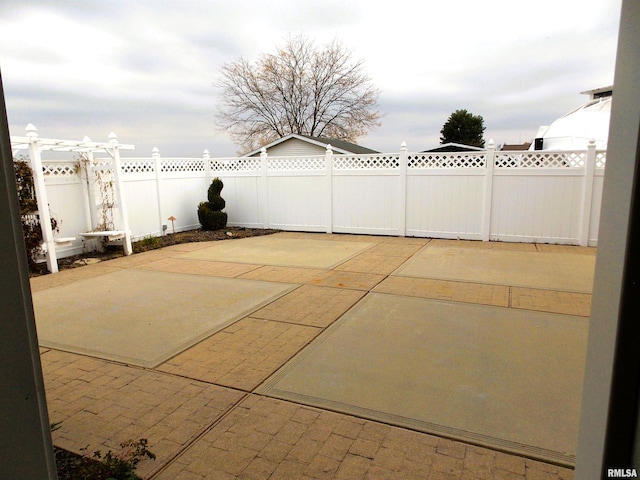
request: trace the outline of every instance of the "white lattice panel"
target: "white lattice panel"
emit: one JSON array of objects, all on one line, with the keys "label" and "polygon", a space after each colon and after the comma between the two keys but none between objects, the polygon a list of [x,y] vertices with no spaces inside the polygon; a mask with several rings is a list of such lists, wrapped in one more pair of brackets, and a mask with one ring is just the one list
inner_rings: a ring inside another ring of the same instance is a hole
[{"label": "white lattice panel", "polygon": [[389,155],[381,154],[379,155],[361,155],[357,156],[351,155],[337,155],[333,157],[333,168],[336,170],[353,170],[376,169],[394,169],[399,168],[399,155]]},{"label": "white lattice panel", "polygon": [[196,158],[191,159],[187,158],[188,159],[162,159],[161,164],[161,172],[180,173],[201,172],[205,171],[205,160]]},{"label": "white lattice panel", "polygon": [[304,157],[272,157],[268,158],[268,169],[271,171],[289,171],[293,172],[302,171],[318,171],[325,170],[325,156],[306,156]]},{"label": "white lattice panel", "polygon": [[408,168],[418,169],[431,168],[483,168],[485,165],[485,155],[473,153],[421,153],[417,154],[410,154],[408,157]]},{"label": "white lattice panel", "polygon": [[58,162],[52,163],[43,164],[43,173],[45,177],[53,178],[57,178],[73,176],[77,175],[79,168],[79,164],[76,162]]},{"label": "white lattice panel", "polygon": [[581,167],[585,165],[586,152],[557,152],[536,151],[532,152],[517,152],[501,153],[497,152],[495,158],[495,166],[505,168],[562,168]]},{"label": "white lattice panel", "polygon": [[596,152],[596,157],[595,164],[596,168],[605,168],[606,162],[606,151],[600,151]]},{"label": "white lattice panel", "polygon": [[113,166],[113,162],[112,159],[94,159],[92,167],[92,170],[97,172],[102,171],[111,171]]},{"label": "white lattice panel", "polygon": [[220,159],[210,159],[210,170],[213,172],[254,172],[260,170],[260,157],[241,157],[243,158]]},{"label": "white lattice panel", "polygon": [[154,162],[152,159],[137,159],[135,160],[123,160],[121,164],[121,168],[122,172],[126,174],[147,173],[151,173],[155,171]]}]

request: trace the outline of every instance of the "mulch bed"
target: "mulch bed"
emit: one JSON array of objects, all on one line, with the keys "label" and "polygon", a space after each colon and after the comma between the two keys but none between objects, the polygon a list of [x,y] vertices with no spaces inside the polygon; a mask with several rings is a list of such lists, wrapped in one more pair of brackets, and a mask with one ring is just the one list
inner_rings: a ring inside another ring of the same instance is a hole
[{"label": "mulch bed", "polygon": [[82,470],[84,465],[95,461],[91,459],[74,453],[58,447],[54,447],[54,451],[57,470],[58,480],[75,480],[81,478],[77,473]]},{"label": "mulch bed", "polygon": [[[270,229],[253,229],[238,227],[228,227],[214,231],[196,230],[167,234],[162,236],[146,238],[132,244],[133,254],[182,243],[216,241],[226,240],[273,234],[280,230]],[[63,270],[80,267],[96,261],[103,261],[124,256],[122,246],[109,246],[102,252],[90,252],[58,259],[58,270]],[[30,277],[48,274],[46,263],[40,263],[30,267]]]}]

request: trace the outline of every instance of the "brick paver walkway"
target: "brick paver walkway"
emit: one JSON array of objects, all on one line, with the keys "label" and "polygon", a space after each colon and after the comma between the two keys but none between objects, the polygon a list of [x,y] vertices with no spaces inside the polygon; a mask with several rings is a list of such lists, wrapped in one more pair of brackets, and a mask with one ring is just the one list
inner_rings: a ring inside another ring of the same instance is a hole
[{"label": "brick paver walkway", "polygon": [[[389,275],[430,241],[423,239],[363,236],[286,233],[284,237],[371,242],[374,246],[330,270],[227,263],[178,258],[180,254],[209,246],[205,243],[177,246],[32,279],[32,289],[37,291],[128,268],[261,280],[298,284],[297,288],[151,370],[51,349],[42,349],[42,361],[51,422],[63,422],[53,435],[55,445],[75,451],[117,448],[119,443],[130,439],[147,438],[158,460],[141,462],[138,471],[144,478],[185,480],[206,479],[427,479],[431,480],[458,479],[573,479],[573,470],[517,456],[355,417],[257,395],[253,390],[371,291],[471,303],[588,316],[591,302],[588,294],[395,276]],[[471,248],[562,252],[574,254],[593,254],[595,249],[472,242],[453,243]],[[449,241],[433,240],[445,246]]]}]

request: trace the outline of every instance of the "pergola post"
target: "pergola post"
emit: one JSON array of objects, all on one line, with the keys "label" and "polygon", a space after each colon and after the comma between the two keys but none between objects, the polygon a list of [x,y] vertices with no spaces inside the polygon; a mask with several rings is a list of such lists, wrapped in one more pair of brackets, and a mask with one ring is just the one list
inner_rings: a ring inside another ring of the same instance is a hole
[{"label": "pergola post", "polygon": [[31,168],[33,173],[34,183],[36,193],[39,216],[39,220],[43,238],[43,246],[45,250],[46,260],[48,270],[52,273],[58,272],[57,258],[56,253],[47,194],[45,184],[41,156],[41,148],[39,144],[37,130],[32,124],[28,124],[26,128],[26,135],[29,140],[29,153]]},{"label": "pergola post", "polygon": [[[82,155],[84,159],[80,165],[80,172],[82,180],[82,187],[85,206],[85,221],[87,231],[91,231],[97,223],[96,214],[97,207],[95,200],[95,176],[93,171],[94,159],[93,150],[87,149]],[[85,136],[82,142],[90,143],[91,141],[89,137]]]},{"label": "pergola post", "polygon": [[109,136],[109,142],[110,144],[109,153],[112,157],[113,161],[113,171],[116,199],[121,218],[122,225],[124,232],[124,251],[125,255],[132,255],[131,232],[129,227],[128,216],[121,173],[121,169],[119,151],[119,146],[118,139],[115,133],[111,132]]}]

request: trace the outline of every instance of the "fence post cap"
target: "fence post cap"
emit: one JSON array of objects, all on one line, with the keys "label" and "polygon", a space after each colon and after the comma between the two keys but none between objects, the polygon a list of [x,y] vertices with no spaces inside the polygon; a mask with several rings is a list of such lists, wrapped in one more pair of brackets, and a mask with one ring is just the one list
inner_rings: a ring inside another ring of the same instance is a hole
[{"label": "fence post cap", "polygon": [[158,154],[159,152],[159,151],[158,147],[154,147],[152,150],[152,154]]},{"label": "fence post cap", "polygon": [[491,148],[495,148],[495,144],[493,139],[490,139],[488,143],[488,147]]},{"label": "fence post cap", "polygon": [[85,142],[91,142],[91,140],[89,136],[85,136],[82,141]]},{"label": "fence post cap", "polygon": [[406,141],[403,141],[401,144],[401,149],[402,151],[406,151],[407,150],[407,146]]},{"label": "fence post cap", "polygon": [[29,123],[26,127],[26,133],[27,137],[37,137],[38,135],[36,127],[31,123]]},{"label": "fence post cap", "polygon": [[108,137],[110,143],[115,144],[119,143],[118,142],[118,138],[117,135],[113,132],[111,132]]}]

